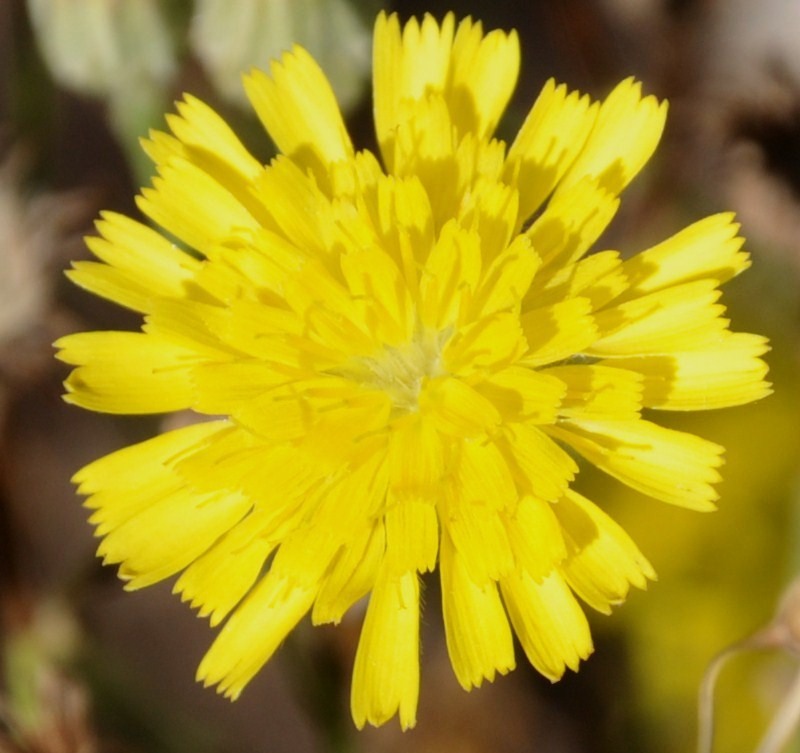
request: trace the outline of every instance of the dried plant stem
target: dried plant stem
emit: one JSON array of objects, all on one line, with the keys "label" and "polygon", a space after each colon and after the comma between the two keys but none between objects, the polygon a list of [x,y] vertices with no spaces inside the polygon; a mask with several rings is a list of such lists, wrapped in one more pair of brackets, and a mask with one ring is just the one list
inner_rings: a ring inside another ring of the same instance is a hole
[{"label": "dried plant stem", "polygon": [[[698,698],[698,724],[697,753],[712,753],[714,737],[714,692],[717,679],[723,667],[733,655],[747,650],[769,648],[779,645],[779,637],[771,626],[726,648],[714,657],[707,668],[700,686]],[[756,753],[778,753],[776,748],[761,748]],[[796,703],[800,704],[800,675],[798,675],[796,694],[799,696]],[[778,725],[776,717],[774,726]]]},{"label": "dried plant stem", "polygon": [[800,670],[795,676],[764,737],[757,748],[755,753],[780,753],[797,727],[800,720]]}]

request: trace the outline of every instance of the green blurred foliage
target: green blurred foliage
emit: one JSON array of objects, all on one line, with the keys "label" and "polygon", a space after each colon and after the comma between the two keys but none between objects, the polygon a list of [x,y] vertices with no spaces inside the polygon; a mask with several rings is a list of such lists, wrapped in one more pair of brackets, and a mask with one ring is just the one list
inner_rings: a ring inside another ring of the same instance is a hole
[{"label": "green blurred foliage", "polygon": [[[684,510],[654,506],[652,501],[593,476],[590,494],[614,500],[612,511],[655,566],[659,577],[646,595],[635,595],[620,611],[621,628],[629,648],[637,711],[642,728],[649,731],[646,748],[651,753],[693,750],[698,686],[709,662],[718,652],[770,622],[783,589],[797,573],[800,532],[800,508],[797,488],[800,481],[800,400],[796,332],[785,324],[796,317],[800,301],[792,269],[763,256],[763,251],[750,247],[757,265],[728,286],[729,311],[736,328],[769,334],[773,350],[767,357],[775,393],[759,403],[737,409],[687,415],[659,416],[660,422],[707,437],[727,448],[717,512],[706,515],[687,514]],[[717,684],[717,715],[715,753],[737,753],[754,750],[791,678],[794,660],[770,652],[732,658]]]}]

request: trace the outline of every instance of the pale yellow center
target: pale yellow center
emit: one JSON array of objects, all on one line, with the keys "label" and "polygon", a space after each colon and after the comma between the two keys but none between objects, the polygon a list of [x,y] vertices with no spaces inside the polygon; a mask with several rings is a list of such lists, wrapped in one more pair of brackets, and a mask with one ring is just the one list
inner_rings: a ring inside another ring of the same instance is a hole
[{"label": "pale yellow center", "polygon": [[426,380],[443,375],[442,360],[442,351],[444,343],[450,338],[450,332],[433,333],[422,332],[411,341],[399,346],[386,346],[377,354],[367,357],[354,358],[347,364],[335,370],[338,375],[357,381],[366,387],[383,391],[388,395],[397,413],[413,412],[419,409],[419,397]]}]

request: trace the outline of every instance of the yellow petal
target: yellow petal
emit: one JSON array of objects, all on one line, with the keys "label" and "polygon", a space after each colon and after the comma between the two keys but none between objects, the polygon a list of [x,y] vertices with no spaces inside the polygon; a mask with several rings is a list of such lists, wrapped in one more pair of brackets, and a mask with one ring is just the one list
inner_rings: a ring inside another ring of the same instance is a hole
[{"label": "yellow petal", "polygon": [[457,550],[463,555],[465,565],[476,582],[482,583],[490,579],[496,579],[509,570],[513,563],[512,554],[500,511],[516,506],[517,494],[513,478],[503,455],[493,444],[468,440],[462,444],[452,491],[440,495],[439,507],[442,523]]},{"label": "yellow petal", "polygon": [[616,86],[601,105],[591,131],[580,154],[558,187],[558,191],[566,190],[586,176],[596,177],[600,185],[613,194],[618,194],[638,173],[653,153],[660,139],[665,123],[667,108],[666,102],[659,103],[654,96],[641,97],[641,83],[629,78]]},{"label": "yellow petal", "polygon": [[235,491],[217,490],[211,493],[199,491],[187,485],[173,467],[181,458],[195,453],[225,437],[232,430],[227,422],[215,421],[186,427],[125,448],[92,463],[77,473],[74,478],[80,493],[91,495],[85,504],[94,510],[91,521],[97,525],[97,533],[106,536],[97,551],[108,563],[121,563],[120,576],[128,582],[127,589],[140,588],[172,575],[201,555],[219,536],[237,523],[248,511],[251,504]]},{"label": "yellow petal", "polygon": [[231,616],[198,666],[197,677],[207,687],[216,683],[219,692],[235,700],[246,685],[271,656],[283,640],[310,608],[315,595],[315,588],[301,588],[269,573],[258,584]]},{"label": "yellow petal", "polygon": [[[347,466],[342,465],[333,472],[327,474],[324,484],[317,485],[307,497],[305,520],[309,525],[309,530],[317,528],[323,536],[329,535],[334,543],[333,553],[350,538],[353,530],[367,521],[372,521],[384,511],[389,483],[389,468],[386,462],[385,443],[368,443],[368,450],[361,456],[355,456]],[[314,558],[314,547],[299,540],[301,556]],[[291,574],[296,568],[287,567],[287,574]],[[320,546],[320,559],[322,555],[322,546]]]},{"label": "yellow petal", "polygon": [[[403,115],[393,134],[391,155],[384,157],[388,172],[402,178],[417,177],[427,192],[437,230],[457,215],[464,195],[475,174],[474,165],[465,166],[460,159],[462,150],[455,137],[455,129],[445,100],[442,95],[430,94],[420,100],[404,100],[402,105]],[[465,150],[474,157],[475,139],[465,139],[461,142],[472,147]]]},{"label": "yellow petal", "polygon": [[509,424],[504,429],[503,435],[498,444],[508,462],[521,493],[534,496],[547,501],[554,501],[560,498],[577,472],[578,468],[573,459],[560,447],[538,428],[527,424]]},{"label": "yellow petal", "polygon": [[462,227],[476,232],[481,240],[481,252],[485,262],[491,262],[508,247],[514,233],[518,209],[518,190],[501,182],[478,177],[475,183],[462,200],[458,218]]},{"label": "yellow petal", "polygon": [[444,227],[421,272],[419,314],[424,325],[435,330],[441,330],[453,325],[465,311],[477,285],[481,269],[480,239],[475,233],[462,230],[454,221]]},{"label": "yellow petal", "polygon": [[539,672],[552,681],[560,679],[567,667],[576,672],[581,659],[586,659],[591,654],[593,647],[586,617],[559,572],[555,571],[539,583],[523,571],[514,571],[501,581],[501,589],[511,622],[529,661]]},{"label": "yellow petal", "polygon": [[429,198],[420,181],[415,175],[401,180],[393,176],[383,176],[377,181],[374,191],[367,192],[365,196],[372,223],[376,230],[382,247],[391,255],[402,272],[408,289],[416,296],[419,286],[419,275],[434,245],[433,215]]},{"label": "yellow petal", "polygon": [[448,104],[456,127],[460,133],[472,132],[484,140],[493,133],[515,87],[519,70],[520,56],[518,36],[514,30],[507,34],[497,29],[483,36],[482,24],[468,17],[460,22],[453,41],[447,93]]},{"label": "yellow petal", "polygon": [[[153,298],[159,294],[135,278],[109,265],[90,261],[77,261],[72,263],[72,268],[66,272],[66,276],[79,287],[105,299],[135,311],[145,313],[151,308]],[[89,238],[86,245],[94,246],[97,244],[88,242],[101,240],[96,238]]]},{"label": "yellow petal", "polygon": [[408,498],[396,500],[390,492],[386,501],[387,507],[384,517],[386,536],[386,547],[384,567],[398,575],[408,571],[431,572],[435,567],[438,548],[439,528],[435,503],[430,500]]},{"label": "yellow petal", "polygon": [[[316,430],[322,434],[318,439],[346,444],[384,425],[388,416],[389,404],[385,395],[377,391],[364,389],[348,380],[325,376],[304,380],[288,381],[285,386],[277,387],[243,404],[232,414],[238,422],[265,440],[278,443],[302,439]],[[326,435],[326,427],[329,432],[335,428],[339,430]],[[321,449],[323,445],[317,444],[316,448]]]},{"label": "yellow petal", "polygon": [[145,188],[137,199],[137,205],[144,214],[164,229],[204,255],[208,255],[218,245],[233,238],[242,231],[256,229],[259,223],[237,198],[204,171],[184,159],[175,159],[160,169],[160,177],[153,178],[153,188]]},{"label": "yellow petal", "polygon": [[506,527],[514,556],[516,569],[524,572],[538,582],[547,577],[566,557],[567,549],[553,508],[558,506],[529,495],[521,498],[513,513],[507,516]]},{"label": "yellow petal", "polygon": [[199,610],[199,617],[209,616],[211,627],[218,625],[244,597],[256,581],[268,557],[275,547],[275,541],[255,535],[249,526],[239,524],[230,530],[184,570],[173,589],[173,593],[181,594],[181,601],[189,601],[192,607]]},{"label": "yellow petal", "polygon": [[252,504],[238,493],[223,490],[213,494],[200,494],[188,487],[183,487],[156,501],[106,534],[98,548],[98,554],[108,564],[120,563],[119,576],[128,582],[126,588],[132,590],[150,585],[174,574],[184,568],[207,550],[219,537],[240,521]]},{"label": "yellow petal", "polygon": [[170,243],[160,234],[145,225],[113,212],[105,212],[95,226],[102,237],[90,237],[86,239],[87,246],[104,264],[82,261],[73,263],[74,269],[67,273],[71,280],[85,289],[140,312],[148,312],[153,299],[159,297],[179,298],[188,294],[191,280],[201,266],[200,262]]},{"label": "yellow petal", "polygon": [[[517,500],[517,492],[512,474],[502,453],[493,443],[482,441],[465,441],[461,443],[454,480],[458,490],[457,498],[460,502],[477,503],[491,510],[502,510],[514,507]],[[455,509],[456,514],[460,511]]]},{"label": "yellow petal", "polygon": [[305,511],[304,502],[319,485],[323,473],[311,465],[296,448],[267,444],[242,428],[232,425],[226,433],[216,436],[212,442],[173,462],[172,468],[192,489],[207,493],[223,488],[242,492],[254,504],[254,510],[247,519],[247,529],[264,538],[279,541],[296,526]]},{"label": "yellow petal", "polygon": [[[289,532],[281,543],[270,566],[270,573],[298,587],[317,589],[341,545],[343,537],[341,529],[321,526],[315,519],[308,523],[299,521],[297,526]],[[310,499],[305,499],[306,509],[314,507],[313,503],[309,505]]]},{"label": "yellow petal", "polygon": [[323,186],[330,163],[353,158],[353,148],[334,94],[326,77],[312,57],[302,47],[296,46],[290,52],[284,53],[280,60],[271,62],[270,75],[256,69],[244,78],[245,91],[258,116],[279,150],[305,169],[311,169]]},{"label": "yellow petal", "polygon": [[574,355],[583,353],[597,338],[597,332],[591,310],[591,303],[587,298],[577,297],[527,311],[519,318],[528,346],[528,352],[519,362],[527,366],[539,366],[562,360]]},{"label": "yellow petal", "polygon": [[367,325],[386,346],[395,346],[409,342],[413,335],[414,319],[411,299],[395,261],[377,245],[367,246],[351,246],[340,260],[342,271],[351,293],[355,297],[360,297],[368,302],[367,313]]},{"label": "yellow petal", "polygon": [[440,486],[446,467],[445,446],[439,433],[430,421],[425,420],[414,414],[410,414],[403,419],[393,423],[389,443],[388,452],[389,484],[395,497],[427,497]]},{"label": "yellow petal", "polygon": [[179,115],[168,115],[167,120],[169,127],[182,144],[191,149],[195,160],[200,167],[216,165],[223,172],[236,176],[236,183],[245,184],[253,180],[263,168],[260,162],[251,155],[227,123],[209,106],[190,94],[185,94],[183,100],[177,103]]},{"label": "yellow petal", "polygon": [[369,592],[374,586],[385,549],[385,530],[381,520],[363,526],[354,533],[350,541],[342,547],[338,557],[324,578],[312,611],[312,621],[316,624],[333,623],[338,624],[347,610],[359,599]]},{"label": "yellow petal", "polygon": [[625,356],[668,353],[709,347],[718,342],[727,331],[729,321],[721,316],[726,309],[717,302],[721,294],[715,280],[703,279],[663,289],[597,312],[594,317],[600,336],[586,350],[587,354],[599,356]]},{"label": "yellow petal", "polygon": [[150,130],[147,138],[140,138],[140,145],[149,158],[153,161],[156,166],[165,165],[175,158],[181,158],[186,159],[188,155],[188,151],[185,145],[178,139],[170,134],[155,130]]},{"label": "yellow petal", "polygon": [[295,527],[283,540],[271,565],[270,571],[280,574],[292,583],[311,586],[322,582],[341,549],[350,544],[353,532],[367,521],[372,521],[382,512],[386,498],[388,479],[383,454],[371,451],[364,462],[355,459],[347,473],[341,464],[337,469],[329,468],[325,478],[302,494],[300,514]]},{"label": "yellow petal", "polygon": [[468,377],[476,373],[503,369],[518,361],[528,348],[518,317],[514,313],[498,312],[461,327],[456,334],[446,345],[442,354],[442,360],[445,370],[460,377]]},{"label": "yellow petal", "polygon": [[448,501],[440,500],[440,509],[442,517],[442,526],[447,532],[457,550],[463,557],[464,565],[472,579],[480,583],[495,580],[508,573],[514,564],[509,537],[500,514],[491,507],[476,501],[457,500],[445,495]]},{"label": "yellow petal", "polygon": [[183,480],[172,468],[176,458],[196,452],[208,443],[213,443],[230,432],[230,424],[225,421],[210,421],[160,435],[146,441],[126,447],[90,463],[75,474],[72,481],[78,485],[78,493],[89,495],[84,505],[94,511],[90,520],[96,527],[97,535],[104,535],[165,497],[176,492],[185,485]]},{"label": "yellow petal", "polygon": [[[281,248],[293,249],[293,257],[300,260],[312,255],[324,259],[330,255],[335,236],[334,215],[330,200],[319,187],[311,174],[304,170],[300,165],[280,154],[259,175],[252,184],[252,195],[271,216],[265,227],[268,232],[256,236],[260,250],[269,256],[273,245],[277,245],[282,257],[288,253]],[[281,234],[286,239],[277,238],[273,235]]]},{"label": "yellow petal", "polygon": [[721,284],[750,266],[749,255],[740,249],[745,241],[737,235],[740,226],[734,222],[732,212],[710,216],[693,224],[659,244],[632,257],[623,264],[623,271],[629,279],[629,288],[619,300],[626,300],[674,285],[698,279],[712,279]]},{"label": "yellow petal", "polygon": [[496,671],[504,675],[515,667],[515,662],[512,635],[503,605],[498,593],[496,583],[492,581],[476,582],[470,575],[463,556],[456,549],[445,534],[442,540],[440,561],[442,590],[442,605],[448,651],[453,668],[459,683],[466,689],[480,686],[484,679],[494,681]]},{"label": "yellow petal", "polygon": [[483,436],[489,433],[500,423],[501,417],[494,404],[481,393],[459,379],[452,377],[441,377],[426,381],[419,400],[420,409],[430,418],[433,425],[444,434],[450,437],[466,437]]},{"label": "yellow petal", "polygon": [[360,730],[368,722],[375,726],[381,725],[398,712],[401,726],[404,730],[415,726],[419,686],[419,586],[417,573],[410,572],[396,577],[383,570],[372,591],[356,654],[351,691],[351,710],[356,725]]},{"label": "yellow petal", "polygon": [[57,341],[59,359],[76,366],[64,384],[67,390],[65,401],[93,410],[121,414],[138,414],[159,413],[185,409],[193,405],[195,393],[191,378],[192,367],[212,359],[214,354],[201,347],[192,348],[169,338],[149,334],[129,332],[91,332],[67,336]]},{"label": "yellow petal", "polygon": [[467,133],[457,144],[455,151],[455,158],[457,166],[458,186],[458,205],[455,212],[457,216],[461,216],[461,208],[470,206],[470,195],[473,189],[481,190],[481,185],[502,183],[502,174],[505,156],[506,146],[503,141],[496,139],[481,139],[472,133]]},{"label": "yellow petal", "polygon": [[200,352],[204,351],[209,354],[208,362],[224,362],[240,356],[240,352],[227,346],[205,323],[208,312],[218,310],[216,303],[201,302],[186,298],[178,299],[161,298],[153,302],[150,313],[141,328],[148,336],[173,341],[179,346]]},{"label": "yellow petal", "polygon": [[518,236],[506,249],[496,256],[483,276],[472,304],[472,309],[475,317],[487,316],[501,310],[518,310],[521,303],[541,263],[539,256],[534,252],[528,239],[524,236]]},{"label": "yellow petal", "polygon": [[563,423],[548,429],[548,433],[564,441],[600,469],[635,489],[666,502],[701,511],[713,510],[718,494],[711,485],[721,481],[717,469],[722,463],[723,448],[715,444],[688,433],[668,429],[643,420],[621,421],[601,421],[577,420]]},{"label": "yellow petal", "polygon": [[651,566],[624,530],[593,503],[569,489],[564,497],[552,507],[558,519],[566,544],[568,556],[562,567],[564,578],[575,593],[589,605],[600,612],[609,613],[612,606],[622,603],[626,597],[631,585],[642,589],[646,588],[648,579],[654,580],[656,576]]},{"label": "yellow petal", "polygon": [[95,527],[95,536],[104,536],[137,515],[160,501],[180,492],[186,485],[183,479],[164,466],[155,465],[146,472],[142,472],[139,478],[131,480],[127,487],[109,485],[94,493],[84,502],[84,506],[93,510],[88,522]]},{"label": "yellow petal", "polygon": [[365,303],[353,297],[345,285],[321,261],[311,259],[307,261],[297,273],[287,276],[284,282],[284,296],[289,307],[302,317],[321,343],[328,344],[347,353],[370,353],[377,349],[377,343],[373,333],[369,333],[364,319]]},{"label": "yellow petal", "polygon": [[108,490],[119,491],[129,486],[136,486],[137,479],[147,484],[155,476],[161,475],[165,467],[186,454],[190,454],[215,439],[219,435],[230,431],[230,422],[223,420],[192,424],[184,428],[164,433],[143,442],[126,447],[103,457],[85,466],[73,476],[72,482],[78,485],[78,492],[89,496]]},{"label": "yellow petal", "polygon": [[558,409],[566,389],[562,381],[552,376],[535,370],[517,366],[512,366],[491,375],[483,382],[477,385],[475,389],[492,403],[505,421],[537,424],[554,422],[558,414]]},{"label": "yellow petal", "polygon": [[608,226],[615,215],[620,201],[594,178],[586,177],[556,194],[542,212],[525,232],[534,250],[542,259],[543,265],[550,268],[550,272],[544,276],[545,280],[558,268],[580,259],[592,246]]},{"label": "yellow petal", "polygon": [[244,360],[226,363],[202,364],[192,369],[192,378],[196,391],[195,410],[208,414],[224,415],[234,413],[242,403],[254,398],[285,382],[287,378],[286,373],[277,369],[274,365],[260,361]]},{"label": "yellow petal", "polygon": [[577,92],[567,92],[566,85],[556,85],[555,80],[549,79],[540,93],[509,150],[504,172],[505,179],[517,187],[520,193],[519,210],[519,224],[523,223],[543,202],[562,178],[583,146],[596,117],[597,105],[591,105],[588,97],[582,96]]},{"label": "yellow petal", "polygon": [[421,24],[414,17],[401,29],[397,14],[387,15],[382,11],[376,19],[373,47],[373,91],[376,131],[382,154],[390,170],[394,168],[391,161],[395,129],[401,121],[401,103],[405,100],[419,99],[430,92],[442,92],[446,85],[450,64],[455,20],[452,12],[446,15],[440,27],[431,15],[426,14]]},{"label": "yellow petal", "polygon": [[[232,300],[227,306],[197,306],[197,311],[208,331],[240,355],[242,361],[251,356],[264,363],[295,365],[298,357],[295,349],[295,360],[285,360],[285,351],[291,351],[290,343],[296,343],[302,336],[305,329],[302,319],[284,306],[271,306],[264,301]],[[256,278],[258,273],[253,269],[252,278]],[[255,265],[244,264],[252,270]]]},{"label": "yellow petal", "polygon": [[760,336],[741,333],[732,333],[700,350],[688,352],[614,359],[609,362],[614,367],[632,371],[643,376],[643,403],[646,407],[673,410],[698,410],[730,407],[758,400],[771,392],[770,385],[764,379],[769,368],[760,357],[769,349],[766,339]]},{"label": "yellow petal", "polygon": [[166,121],[177,138],[155,131],[150,131],[150,139],[141,141],[144,148],[161,172],[173,161],[188,161],[212,178],[229,192],[255,217],[262,220],[268,215],[251,194],[251,186],[264,170],[260,162],[251,155],[224,120],[207,105],[187,93],[182,101],[177,103],[179,114],[167,114]]},{"label": "yellow petal", "polygon": [[357,203],[360,198],[374,191],[378,182],[385,174],[377,156],[371,151],[365,149],[355,153],[354,158],[346,161],[335,162],[330,165],[331,197],[335,200],[340,200],[343,206]]},{"label": "yellow petal", "polygon": [[622,270],[622,262],[617,251],[602,251],[536,276],[526,296],[523,306],[523,310],[536,306],[550,305],[569,298],[582,297],[589,299],[593,309],[598,309],[621,294],[628,286],[628,279]]},{"label": "yellow petal", "polygon": [[642,406],[642,380],[638,375],[620,368],[613,361],[608,365],[586,364],[551,367],[544,371],[544,375],[559,379],[566,385],[566,392],[559,409],[561,417],[597,419],[632,419],[638,417]]}]

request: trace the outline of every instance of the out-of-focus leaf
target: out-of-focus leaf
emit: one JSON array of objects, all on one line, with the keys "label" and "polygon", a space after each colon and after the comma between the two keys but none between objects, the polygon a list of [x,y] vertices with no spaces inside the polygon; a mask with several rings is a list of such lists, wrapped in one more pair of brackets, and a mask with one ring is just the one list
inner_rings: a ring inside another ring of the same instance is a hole
[{"label": "out-of-focus leaf", "polygon": [[265,68],[270,61],[297,43],[307,48],[328,76],[344,111],[356,103],[362,91],[370,67],[370,32],[351,4],[344,0],[239,0],[233,3],[228,0],[196,0],[196,9],[190,32],[192,46],[221,95],[232,102],[242,104],[246,102],[240,74],[254,67]]},{"label": "out-of-focus leaf", "polygon": [[26,0],[38,45],[54,79],[61,85],[85,95],[103,97],[108,105],[112,127],[128,156],[138,182],[143,182],[151,171],[150,163],[142,155],[137,141],[160,117],[166,106],[166,91],[176,71],[175,54],[168,27],[158,0]]}]

